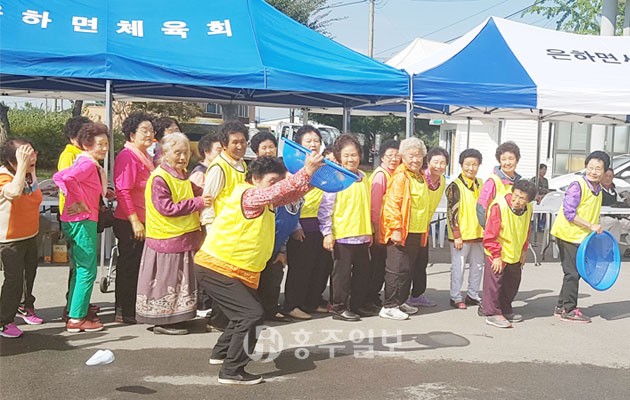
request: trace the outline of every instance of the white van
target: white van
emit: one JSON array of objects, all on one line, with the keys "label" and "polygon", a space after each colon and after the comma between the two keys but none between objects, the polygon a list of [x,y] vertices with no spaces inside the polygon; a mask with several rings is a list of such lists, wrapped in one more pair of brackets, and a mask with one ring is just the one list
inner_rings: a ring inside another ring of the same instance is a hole
[{"label": "white van", "polygon": [[[626,191],[630,191],[630,154],[624,154],[613,157],[611,166],[614,171],[614,179],[613,181],[617,189],[618,193]],[[550,179],[549,180],[549,188],[565,192],[569,184],[585,174],[585,168],[583,170],[573,173],[563,175]]]}]

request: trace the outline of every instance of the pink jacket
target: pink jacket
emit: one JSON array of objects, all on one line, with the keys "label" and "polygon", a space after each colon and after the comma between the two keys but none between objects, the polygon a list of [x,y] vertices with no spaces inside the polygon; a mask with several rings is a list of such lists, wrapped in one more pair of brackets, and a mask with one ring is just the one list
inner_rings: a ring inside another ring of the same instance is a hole
[{"label": "pink jacket", "polygon": [[126,220],[131,214],[136,213],[141,222],[145,223],[145,188],[151,172],[129,149],[123,149],[118,155],[114,163],[114,182],[118,204],[115,211],[114,216],[119,219]]},{"label": "pink jacket", "polygon": [[58,172],[53,177],[54,181],[66,197],[66,208],[77,202],[83,201],[89,207],[89,212],[84,212],[75,215],[69,216],[62,212],[60,219],[64,222],[74,222],[88,220],[98,222],[99,209],[101,200],[103,187],[101,183],[98,167],[88,158],[83,156],[79,156],[71,167]]}]

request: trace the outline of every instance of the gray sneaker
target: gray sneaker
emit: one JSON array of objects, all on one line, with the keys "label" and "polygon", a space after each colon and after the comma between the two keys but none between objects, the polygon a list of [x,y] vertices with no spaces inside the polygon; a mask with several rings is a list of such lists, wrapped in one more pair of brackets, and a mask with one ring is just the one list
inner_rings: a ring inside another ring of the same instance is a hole
[{"label": "gray sneaker", "polygon": [[401,311],[409,315],[411,315],[415,314],[420,310],[416,307],[410,306],[407,304],[404,303],[399,306],[400,311]]},{"label": "gray sneaker", "polygon": [[506,318],[501,315],[496,315],[492,316],[488,316],[485,320],[486,324],[500,328],[510,328],[513,326],[512,325]]},{"label": "gray sneaker", "polygon": [[522,322],[524,319],[522,315],[521,314],[517,314],[514,313],[510,314],[504,314],[503,316],[511,323],[515,323]]},{"label": "gray sneaker", "polygon": [[592,322],[590,318],[582,314],[583,313],[577,308],[569,312],[563,311],[560,317],[562,321],[573,322],[584,323],[588,323]]}]

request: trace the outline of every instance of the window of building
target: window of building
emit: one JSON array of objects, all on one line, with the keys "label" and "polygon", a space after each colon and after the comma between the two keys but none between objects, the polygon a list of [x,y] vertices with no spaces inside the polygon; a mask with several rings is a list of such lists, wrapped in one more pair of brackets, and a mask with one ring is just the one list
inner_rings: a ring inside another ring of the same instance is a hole
[{"label": "window of building", "polygon": [[590,147],[591,125],[586,124],[562,122],[554,123],[555,135],[555,150],[553,168],[553,175],[555,176],[577,171],[583,169],[586,156],[589,152]]}]

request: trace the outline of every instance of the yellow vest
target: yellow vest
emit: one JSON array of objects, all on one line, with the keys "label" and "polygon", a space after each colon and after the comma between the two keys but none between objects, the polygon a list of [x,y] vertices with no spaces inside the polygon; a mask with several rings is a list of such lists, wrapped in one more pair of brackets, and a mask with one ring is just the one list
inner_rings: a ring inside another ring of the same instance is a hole
[{"label": "yellow vest", "polygon": [[[581,191],[581,199],[576,211],[576,215],[592,224],[598,223],[600,215],[602,200],[601,189],[598,195],[594,195],[590,189],[587,182],[583,178],[578,181]],[[564,214],[563,206],[562,204],[551,230],[552,235],[564,241],[577,244],[581,243],[584,239],[591,231],[567,220]]]},{"label": "yellow vest", "polygon": [[503,197],[507,194],[512,192],[512,189],[513,183],[505,184],[501,178],[493,172],[490,176],[490,180],[491,179],[494,181],[495,185],[495,198]]},{"label": "yellow vest", "polygon": [[435,190],[431,190],[427,185],[428,198],[427,221],[427,225],[431,220],[445,191],[446,182],[445,178],[442,174],[440,177],[440,183],[439,187]]},{"label": "yellow vest", "polygon": [[[501,227],[498,240],[501,245],[501,260],[506,263],[511,264],[520,262],[523,248],[528,236],[533,207],[530,202],[527,206],[527,210],[520,216],[515,214],[510,207],[507,202],[504,195],[495,199],[488,209],[489,210],[494,204],[498,204],[501,212]],[[485,254],[490,255],[490,252],[484,248]]]},{"label": "yellow vest", "polygon": [[[58,162],[57,170],[60,171],[67,168],[71,167],[76,159],[83,151],[83,150],[71,144],[67,144],[66,146],[60,155]],[[65,204],[65,196],[61,190],[59,190],[59,211],[62,215],[64,210]]]},{"label": "yellow vest", "polygon": [[[483,236],[483,229],[480,225],[476,213],[476,204],[480,194],[480,188],[482,185],[482,180],[477,177],[472,191],[459,177],[451,183],[458,186],[460,196],[459,198],[458,223],[462,240],[470,240],[481,239]],[[451,224],[447,224],[448,236],[450,240],[454,240]]]},{"label": "yellow vest", "polygon": [[349,188],[337,193],[332,214],[332,225],[334,238],[338,239],[368,235],[372,235],[370,212],[370,184],[365,174],[359,174],[364,176],[361,181],[353,183]]},{"label": "yellow vest", "polygon": [[228,198],[230,197],[235,187],[239,184],[244,183],[247,170],[245,166],[245,172],[240,172],[225,159],[223,153],[222,153],[212,161],[208,169],[212,168],[214,165],[218,165],[224,173],[225,181],[224,188],[219,193],[214,201],[213,208],[214,206],[215,219],[224,207]]},{"label": "yellow vest", "polygon": [[303,207],[301,211],[300,218],[316,218],[317,216],[320,204],[323,197],[323,191],[317,188],[312,188],[304,197],[304,203]]},{"label": "yellow vest", "polygon": [[371,187],[374,178],[378,172],[383,172],[386,178],[386,183],[388,184],[391,177],[391,175],[388,171],[388,170],[380,166],[376,168],[370,176],[369,183]]},{"label": "yellow vest", "polygon": [[190,232],[196,231],[200,229],[199,212],[193,212],[193,214],[174,217],[165,216],[159,213],[153,204],[151,196],[152,192],[153,179],[157,176],[163,178],[170,189],[173,203],[177,203],[183,200],[194,198],[194,195],[191,182],[187,179],[176,178],[162,168],[158,166],[150,176],[145,189],[146,219],[146,237],[154,239],[167,239],[177,237]]},{"label": "yellow vest", "polygon": [[245,191],[255,186],[247,183],[243,183],[236,186],[231,195],[226,201],[224,210],[217,216],[210,231],[206,237],[199,252],[204,252],[222,261],[247,271],[256,272],[262,271],[272,254],[275,234],[275,216],[272,205],[266,206],[264,212],[258,217],[249,219],[242,213],[242,197]]},{"label": "yellow vest", "polygon": [[411,205],[411,209],[409,219],[408,233],[422,233],[426,232],[429,224],[428,209],[429,204],[428,200],[428,189],[426,181],[417,179],[411,172],[406,172],[410,183]]}]

